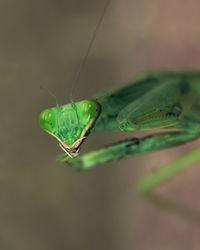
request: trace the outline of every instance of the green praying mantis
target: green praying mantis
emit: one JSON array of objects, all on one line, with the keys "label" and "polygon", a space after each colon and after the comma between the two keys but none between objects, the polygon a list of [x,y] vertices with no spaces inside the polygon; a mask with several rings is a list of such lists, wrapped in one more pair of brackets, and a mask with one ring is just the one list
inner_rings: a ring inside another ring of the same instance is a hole
[{"label": "green praying mantis", "polygon": [[[58,140],[60,146],[64,152],[58,158],[58,162],[67,163],[76,169],[89,169],[104,163],[118,160],[138,154],[142,154],[159,150],[178,146],[197,139],[200,137],[200,70],[186,70],[184,71],[156,71],[140,73],[128,84],[102,92],[89,99],[78,102],[74,102],[61,106],[57,104],[56,107],[43,110],[39,117],[39,123],[42,129]],[[173,205],[153,194],[153,189],[162,183],[168,180],[200,160],[200,147],[188,153],[181,158],[170,164],[153,172],[136,185],[137,192],[160,206],[183,214],[190,213],[191,217],[195,217],[188,210],[173,204]],[[133,133],[139,131],[152,130],[155,129],[163,129],[163,132],[159,132],[140,138],[135,137],[114,143],[80,156],[80,150],[82,145],[89,135],[101,131],[121,131],[125,133]],[[87,52],[85,59],[86,60],[97,30],[102,20],[109,1],[108,1]]]},{"label": "green praying mantis", "polygon": [[[200,137],[200,71],[195,70],[193,71],[155,71],[140,74],[129,84],[100,93],[90,99],[61,106],[57,104],[56,107],[47,109],[40,114],[39,121],[40,127],[57,139],[64,152],[58,159],[60,162],[67,163],[77,169],[88,169],[100,164],[121,159],[130,156],[177,146],[196,139]],[[133,138],[118,142],[80,156],[80,150],[83,143],[89,135],[99,131],[121,131],[125,133],[133,133],[137,131],[157,129],[167,129],[167,132],[157,133],[139,138]],[[200,147],[174,163],[163,168],[153,173],[142,181],[138,186],[139,193],[147,193],[159,184],[170,178],[199,160],[200,160]]]}]

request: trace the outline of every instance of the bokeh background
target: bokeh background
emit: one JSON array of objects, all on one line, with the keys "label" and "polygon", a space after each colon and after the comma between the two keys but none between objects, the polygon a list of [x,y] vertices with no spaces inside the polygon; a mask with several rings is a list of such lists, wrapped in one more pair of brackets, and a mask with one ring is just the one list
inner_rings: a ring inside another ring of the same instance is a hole
[{"label": "bokeh background", "polygon": [[[0,183],[0,250],[7,250],[123,250],[200,250],[200,224],[162,210],[144,201],[134,193],[133,188],[138,179],[158,167],[171,161],[199,143],[199,141],[173,149],[137,156],[117,162],[111,163],[83,172],[78,172],[66,165],[59,164],[55,160],[60,151],[57,142],[38,127],[38,115],[44,109],[55,105],[55,100],[41,86],[48,88],[56,95],[60,104],[68,103],[74,78],[80,63],[87,50],[88,45],[105,4],[103,0],[0,0],[0,102],[1,106]],[[128,81],[138,72],[153,69],[175,69],[200,67],[200,17],[199,12],[200,4],[198,0],[187,1],[181,0],[112,0],[99,30],[78,84],[74,86],[73,97],[77,101],[91,96],[100,90],[119,85]],[[199,191],[200,168],[193,168],[160,188],[159,192],[166,196],[200,210]],[[89,137],[83,148],[84,152],[113,141],[126,138],[127,134],[113,133],[106,133],[104,137],[100,134]]]}]

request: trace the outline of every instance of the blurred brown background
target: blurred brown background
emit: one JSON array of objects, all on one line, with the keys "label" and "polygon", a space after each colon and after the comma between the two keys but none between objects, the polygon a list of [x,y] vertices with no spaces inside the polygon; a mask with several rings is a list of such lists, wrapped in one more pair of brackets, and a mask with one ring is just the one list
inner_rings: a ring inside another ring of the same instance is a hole
[{"label": "blurred brown background", "polygon": [[[193,143],[177,148],[134,157],[95,168],[89,171],[78,172],[65,165],[59,164],[55,160],[60,150],[56,141],[38,127],[38,115],[44,109],[55,105],[55,101],[47,92],[40,89],[41,85],[47,87],[57,96],[60,104],[68,103],[73,80],[79,64],[85,52],[105,3],[101,0],[59,0],[0,0],[0,37],[1,137],[0,180],[0,250],[7,250],[126,250],[200,250],[200,225],[192,221],[176,216],[151,205],[134,194],[133,187],[137,180],[154,169],[174,159],[194,145]],[[133,78],[134,74],[147,69],[192,68],[200,64],[200,17],[199,12],[200,4],[198,0],[187,1],[181,0],[112,0],[98,33],[86,65],[82,72],[80,81],[73,94],[75,100],[84,99],[103,89],[116,86]],[[199,193],[200,169],[194,168],[159,189],[164,195],[200,210]],[[106,139],[99,135],[91,136],[84,145],[83,151],[127,137],[123,134],[106,133]]]}]

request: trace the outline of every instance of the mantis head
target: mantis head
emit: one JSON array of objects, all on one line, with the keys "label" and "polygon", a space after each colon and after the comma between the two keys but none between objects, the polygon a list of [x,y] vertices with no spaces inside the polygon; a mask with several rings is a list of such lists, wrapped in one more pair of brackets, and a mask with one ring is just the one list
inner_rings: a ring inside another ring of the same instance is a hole
[{"label": "mantis head", "polygon": [[80,150],[80,146],[88,135],[100,113],[100,105],[96,102],[92,100],[86,100],[82,101],[61,106],[57,105],[56,107],[52,108],[46,109],[42,111],[39,117],[39,123],[41,128],[54,137],[59,141],[60,146],[70,157],[74,157],[78,155]]}]

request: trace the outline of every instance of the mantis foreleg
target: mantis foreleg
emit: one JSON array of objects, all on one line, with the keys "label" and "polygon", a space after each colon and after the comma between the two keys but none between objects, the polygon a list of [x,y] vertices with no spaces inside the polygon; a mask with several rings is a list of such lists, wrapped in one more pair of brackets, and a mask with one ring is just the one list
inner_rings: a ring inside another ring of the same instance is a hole
[{"label": "mantis foreleg", "polygon": [[150,152],[171,147],[176,146],[195,139],[199,136],[199,132],[195,132],[195,127],[199,125],[193,124],[188,124],[186,123],[181,126],[186,126],[190,127],[193,132],[184,131],[182,132],[176,132],[160,133],[149,136],[146,136],[142,138],[134,138],[126,140],[113,144],[107,146],[98,150],[93,151],[79,157],[73,159],[68,157],[64,154],[60,156],[59,161],[66,162],[78,169],[86,169],[96,166],[94,165],[102,164],[107,162],[121,159],[130,156],[143,153]]}]

